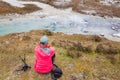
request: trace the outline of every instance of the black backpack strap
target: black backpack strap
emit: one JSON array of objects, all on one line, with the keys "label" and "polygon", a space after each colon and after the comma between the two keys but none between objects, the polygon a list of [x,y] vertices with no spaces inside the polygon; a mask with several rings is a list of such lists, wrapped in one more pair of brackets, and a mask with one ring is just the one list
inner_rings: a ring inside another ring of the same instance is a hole
[{"label": "black backpack strap", "polygon": [[55,58],[55,53],[52,57],[52,64],[54,64]]},{"label": "black backpack strap", "polygon": [[56,68],[59,67],[55,64],[52,65],[55,66]]}]

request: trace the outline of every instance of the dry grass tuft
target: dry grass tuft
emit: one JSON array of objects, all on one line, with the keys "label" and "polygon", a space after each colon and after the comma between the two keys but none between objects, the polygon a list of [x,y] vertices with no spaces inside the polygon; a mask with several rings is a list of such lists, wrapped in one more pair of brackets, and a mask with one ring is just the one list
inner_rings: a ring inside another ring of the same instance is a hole
[{"label": "dry grass tuft", "polygon": [[116,54],[120,53],[120,49],[116,47],[113,45],[111,44],[113,43],[102,43],[98,44],[98,46],[96,48],[96,52],[100,53],[109,54]]},{"label": "dry grass tuft", "polygon": [[101,42],[102,40],[102,38],[97,35],[92,35],[94,36],[90,39],[96,42]]},{"label": "dry grass tuft", "polygon": [[42,34],[44,35],[51,36],[54,34],[50,31],[48,30],[44,30],[46,31]]}]

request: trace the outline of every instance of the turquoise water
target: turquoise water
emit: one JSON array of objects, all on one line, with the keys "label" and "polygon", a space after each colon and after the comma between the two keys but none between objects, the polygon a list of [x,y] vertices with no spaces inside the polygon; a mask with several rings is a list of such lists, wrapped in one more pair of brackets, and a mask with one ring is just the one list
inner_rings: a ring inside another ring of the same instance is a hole
[{"label": "turquoise water", "polygon": [[111,29],[111,27],[116,26],[119,28],[120,28],[120,20],[108,19],[99,18],[91,17],[82,17],[76,16],[64,17],[60,17],[55,16],[51,17],[42,18],[32,19],[28,19],[16,21],[4,22],[5,23],[0,22],[0,35],[5,35],[10,33],[23,32],[27,32],[31,30],[36,30],[41,29],[39,30],[47,29],[54,32],[62,32],[70,34],[76,33],[77,34],[101,34],[108,35],[120,33],[119,29],[118,31],[116,31]]},{"label": "turquoise water", "polygon": [[20,21],[22,20],[18,21],[13,21],[6,23],[0,23],[0,35],[3,35],[11,33],[20,32],[28,32],[26,31],[41,29],[39,30],[47,29],[54,32],[60,32],[58,31],[65,32],[64,28],[65,29],[68,27],[63,26],[66,24],[63,24],[59,25],[61,24],[56,25],[55,20],[51,19],[44,18],[46,19],[34,19],[24,20]]},{"label": "turquoise water", "polygon": [[20,32],[24,32],[29,31],[35,29],[35,30],[38,29],[46,29],[44,28],[46,25],[50,25],[48,24],[50,23],[42,20],[21,20],[23,21],[18,21],[14,22],[16,21],[12,22],[4,23],[0,23],[0,35],[3,35],[11,33]]}]

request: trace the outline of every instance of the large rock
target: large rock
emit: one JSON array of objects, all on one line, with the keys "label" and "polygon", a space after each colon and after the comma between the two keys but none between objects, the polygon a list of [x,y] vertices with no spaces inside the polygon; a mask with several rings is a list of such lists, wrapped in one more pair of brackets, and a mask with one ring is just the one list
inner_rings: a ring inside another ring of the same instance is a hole
[{"label": "large rock", "polygon": [[58,8],[67,8],[71,6],[71,0],[58,0],[54,2],[53,1],[52,5]]}]

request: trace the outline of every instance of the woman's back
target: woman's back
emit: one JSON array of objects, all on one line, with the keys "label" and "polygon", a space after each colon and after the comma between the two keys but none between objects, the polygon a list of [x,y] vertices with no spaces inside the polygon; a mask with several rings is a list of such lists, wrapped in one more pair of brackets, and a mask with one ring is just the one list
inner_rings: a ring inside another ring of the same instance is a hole
[{"label": "woman's back", "polygon": [[51,71],[53,67],[52,60],[52,56],[53,56],[55,52],[54,48],[52,48],[49,46],[46,47],[51,51],[49,53],[45,52],[40,46],[40,45],[37,46],[35,48],[36,60],[34,66],[35,71],[39,73],[47,73]]}]

